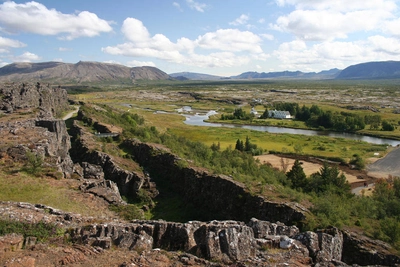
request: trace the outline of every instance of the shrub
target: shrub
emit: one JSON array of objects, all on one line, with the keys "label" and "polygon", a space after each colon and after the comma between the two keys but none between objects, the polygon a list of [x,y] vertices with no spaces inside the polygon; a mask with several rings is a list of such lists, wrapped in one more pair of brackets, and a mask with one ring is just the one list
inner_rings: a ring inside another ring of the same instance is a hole
[{"label": "shrub", "polygon": [[11,233],[21,234],[25,237],[31,236],[35,237],[40,241],[46,241],[48,238],[62,235],[64,233],[63,229],[58,227],[51,223],[47,224],[43,222],[35,223],[27,223],[15,221],[0,220],[0,236]]},{"label": "shrub", "polygon": [[144,219],[144,212],[136,206],[132,204],[129,204],[125,205],[110,205],[109,208],[110,210],[115,212],[121,217],[126,220],[143,219]]},{"label": "shrub", "polygon": [[39,175],[41,172],[44,161],[43,157],[37,154],[27,151],[26,154],[27,160],[26,164],[24,168],[24,171],[32,175]]}]

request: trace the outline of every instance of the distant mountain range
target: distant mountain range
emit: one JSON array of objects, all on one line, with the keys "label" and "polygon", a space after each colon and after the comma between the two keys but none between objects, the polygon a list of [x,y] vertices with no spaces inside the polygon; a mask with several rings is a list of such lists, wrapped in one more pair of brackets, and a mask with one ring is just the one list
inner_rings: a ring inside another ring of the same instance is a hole
[{"label": "distant mountain range", "polygon": [[71,83],[107,82],[130,83],[140,80],[208,80],[212,81],[223,80],[280,79],[308,79],[319,80],[336,79],[340,80],[369,79],[395,79],[400,78],[400,61],[371,62],[363,63],[347,67],[344,70],[334,69],[318,72],[285,71],[279,72],[246,72],[236,76],[224,77],[206,74],[187,72],[173,73],[169,75],[157,68],[153,67],[129,67],[117,64],[94,62],[85,62],[81,61],[75,64],[58,62],[26,63],[13,63],[0,68],[0,81],[41,81]]},{"label": "distant mountain range", "polygon": [[273,72],[264,73],[266,72],[259,73],[257,72],[246,72],[236,76],[231,76],[231,79],[264,79],[268,78],[270,79],[274,78],[285,79],[333,79],[340,73],[340,69],[330,69],[332,70],[317,72],[319,73],[311,72],[306,73],[299,71],[291,71]]},{"label": "distant mountain range", "polygon": [[75,64],[58,62],[28,63],[13,63],[0,68],[0,81],[41,81],[39,80],[58,82],[77,82],[75,83],[109,81],[122,82],[126,82],[138,80],[161,80],[172,79],[169,75],[162,71],[154,67],[135,67],[131,68],[126,66],[115,64],[95,62],[85,62],[81,61]]},{"label": "distant mountain range", "polygon": [[224,77],[212,75],[199,73],[187,72],[178,72],[180,73],[176,73],[168,74],[172,77],[178,80],[220,80]]}]

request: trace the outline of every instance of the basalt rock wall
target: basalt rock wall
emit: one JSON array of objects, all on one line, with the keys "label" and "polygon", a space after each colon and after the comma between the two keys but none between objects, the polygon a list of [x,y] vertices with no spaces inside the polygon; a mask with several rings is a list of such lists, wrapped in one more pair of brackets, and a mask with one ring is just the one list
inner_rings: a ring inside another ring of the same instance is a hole
[{"label": "basalt rock wall", "polygon": [[28,109],[39,109],[40,113],[40,117],[50,118],[54,117],[62,111],[68,109],[68,98],[66,90],[62,89],[59,87],[53,87],[48,84],[45,85],[28,83],[7,83],[0,86],[0,110],[7,113],[11,113],[19,110]]},{"label": "basalt rock wall", "polygon": [[208,220],[217,219],[247,221],[254,217],[262,220],[266,220],[274,222],[278,221],[288,224],[298,224],[305,219],[308,211],[297,203],[281,203],[268,201],[260,196],[256,196],[247,191],[244,185],[233,180],[229,176],[211,174],[206,170],[198,168],[184,167],[184,161],[161,146],[153,144],[143,143],[137,140],[128,140],[123,143],[129,150],[134,160],[144,167],[145,169],[156,182],[161,179],[166,180],[171,184],[175,193],[182,195],[187,202],[192,204],[195,208],[204,214],[203,220]]},{"label": "basalt rock wall", "polygon": [[73,163],[70,157],[69,152],[71,146],[70,137],[67,131],[65,121],[61,120],[35,120],[35,126],[40,127],[47,129],[49,138],[46,144],[45,149],[45,156],[49,157],[54,159],[56,165],[59,166],[61,172],[62,172],[68,177],[73,171]]},{"label": "basalt rock wall", "polygon": [[75,122],[70,131],[75,140],[74,139],[73,147],[71,151],[72,158],[78,163],[87,162],[101,167],[104,173],[104,178],[107,180],[111,180],[117,184],[120,194],[122,195],[134,197],[139,190],[143,185],[150,186],[148,178],[143,173],[125,170],[116,163],[111,156],[95,149],[90,149],[89,145],[90,141],[94,136],[86,132]]},{"label": "basalt rock wall", "polygon": [[0,157],[9,157],[15,161],[23,161],[27,160],[26,153],[31,152],[38,156],[44,158],[45,165],[55,167],[67,177],[69,177],[73,170],[73,164],[69,155],[70,143],[70,139],[64,120],[55,119],[55,116],[68,108],[68,101],[66,91],[58,87],[52,87],[49,85],[43,86],[39,84],[26,84],[8,83],[0,85],[0,114],[2,118],[0,121],[0,137],[2,141],[0,147]]}]

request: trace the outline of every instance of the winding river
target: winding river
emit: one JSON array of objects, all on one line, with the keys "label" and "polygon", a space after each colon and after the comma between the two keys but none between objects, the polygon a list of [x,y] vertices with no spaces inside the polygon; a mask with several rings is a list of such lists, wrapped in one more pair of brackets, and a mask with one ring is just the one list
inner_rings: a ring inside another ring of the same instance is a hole
[{"label": "winding river", "polygon": [[320,136],[327,136],[337,138],[344,138],[362,141],[375,144],[385,144],[389,145],[394,146],[400,145],[400,141],[398,140],[388,139],[361,135],[349,133],[344,133],[324,131],[320,131],[300,129],[288,128],[273,126],[262,126],[244,125],[240,125],[217,123],[210,123],[203,121],[208,119],[209,116],[217,114],[215,111],[210,111],[204,115],[195,114],[197,115],[193,115],[181,114],[186,117],[185,124],[190,125],[197,126],[218,127],[241,128],[272,133],[276,133],[299,134],[313,136],[319,135]]}]

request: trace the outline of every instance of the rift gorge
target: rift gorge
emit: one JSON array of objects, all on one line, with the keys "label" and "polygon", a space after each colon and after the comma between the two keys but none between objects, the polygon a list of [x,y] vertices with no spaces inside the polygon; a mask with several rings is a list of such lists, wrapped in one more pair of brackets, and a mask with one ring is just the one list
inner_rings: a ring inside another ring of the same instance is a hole
[{"label": "rift gorge", "polygon": [[[400,199],[397,193],[399,185],[399,94],[396,82],[362,81],[259,80],[255,81],[177,81],[152,68],[136,69],[121,68],[133,78],[129,83],[72,81],[65,85],[54,85],[49,81],[5,81],[0,88],[0,164],[0,215],[0,260],[8,265],[13,258],[21,262],[32,262],[38,266],[81,265],[90,266],[100,262],[113,266],[239,266],[394,266],[400,263],[397,212]],[[256,110],[260,116],[268,110],[285,110],[296,106],[298,116],[288,120],[269,117],[248,116]],[[91,62],[90,67],[101,73],[111,66]],[[276,156],[277,162],[257,160],[255,156]],[[49,64],[46,68],[60,68],[60,64]],[[352,194],[351,188],[361,188],[358,194]],[[75,67],[84,68],[87,64],[82,62]],[[35,72],[24,72],[32,79]],[[308,170],[310,163],[318,167]],[[100,137],[94,133],[108,134]],[[92,77],[86,72],[86,79]]]}]

